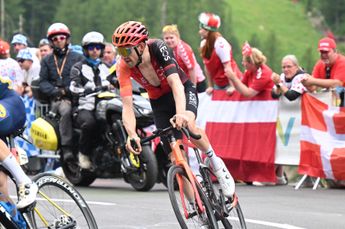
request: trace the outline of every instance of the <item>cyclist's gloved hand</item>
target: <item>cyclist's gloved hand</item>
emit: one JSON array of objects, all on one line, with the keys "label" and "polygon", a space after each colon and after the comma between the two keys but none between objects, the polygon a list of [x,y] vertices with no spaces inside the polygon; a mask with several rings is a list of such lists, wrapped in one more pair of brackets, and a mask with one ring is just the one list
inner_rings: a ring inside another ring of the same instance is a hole
[{"label": "cyclist's gloved hand", "polygon": [[140,138],[137,136],[133,137],[129,137],[127,138],[126,147],[129,152],[133,152],[133,153],[138,155],[142,151],[142,147],[140,143]]}]

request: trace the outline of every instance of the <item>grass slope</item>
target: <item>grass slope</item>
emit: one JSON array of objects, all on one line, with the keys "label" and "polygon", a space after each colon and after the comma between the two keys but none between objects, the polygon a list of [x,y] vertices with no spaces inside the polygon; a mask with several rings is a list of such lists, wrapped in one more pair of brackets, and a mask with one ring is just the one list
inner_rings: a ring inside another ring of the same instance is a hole
[{"label": "grass slope", "polygon": [[[308,72],[312,71],[312,67],[318,58],[317,45],[318,41],[323,35],[315,30],[304,11],[304,6],[300,3],[294,3],[288,0],[246,0],[232,1],[228,0],[229,10],[228,15],[232,15],[231,18],[233,27],[232,30],[238,41],[241,46],[245,40],[250,40],[255,33],[259,40],[259,49],[268,54],[269,50],[272,49],[269,38],[273,32],[276,37],[276,53],[274,63],[267,61],[275,71],[280,71],[280,61],[282,57],[288,54],[295,54],[300,62],[301,66],[305,67]],[[224,21],[223,25],[227,24]]]}]

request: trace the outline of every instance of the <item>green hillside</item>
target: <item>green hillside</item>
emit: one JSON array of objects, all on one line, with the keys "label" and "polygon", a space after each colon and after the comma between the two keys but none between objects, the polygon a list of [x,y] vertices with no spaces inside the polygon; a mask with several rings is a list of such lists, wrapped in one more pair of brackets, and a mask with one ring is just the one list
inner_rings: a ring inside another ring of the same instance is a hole
[{"label": "green hillside", "polygon": [[[232,16],[226,20],[231,20],[232,27],[231,30],[241,46],[245,40],[254,41],[260,50],[261,49],[268,58],[268,64],[276,71],[280,71],[280,59],[287,54],[295,54],[299,60],[301,65],[307,69],[310,73],[315,62],[318,58],[317,45],[318,41],[323,35],[315,30],[304,11],[304,7],[302,3],[294,3],[288,0],[250,0],[232,1],[228,0],[229,5],[227,14]],[[269,57],[275,59],[273,64]],[[226,26],[227,22],[223,21],[224,22],[222,26]]]}]

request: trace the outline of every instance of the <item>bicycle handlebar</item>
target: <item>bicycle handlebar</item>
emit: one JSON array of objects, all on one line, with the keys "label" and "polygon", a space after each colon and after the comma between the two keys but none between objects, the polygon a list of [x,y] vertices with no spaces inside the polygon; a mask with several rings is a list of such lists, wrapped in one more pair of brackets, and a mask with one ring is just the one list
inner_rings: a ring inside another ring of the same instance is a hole
[{"label": "bicycle handlebar", "polygon": [[[143,144],[152,140],[158,137],[162,136],[176,128],[172,127],[174,126],[170,126],[168,127],[163,129],[159,129],[155,130],[151,136],[144,138],[141,140],[141,144]],[[197,134],[196,134],[192,132],[187,128],[182,128],[181,130],[184,135],[189,139],[191,137],[196,140],[197,140],[201,139],[201,135]]]}]

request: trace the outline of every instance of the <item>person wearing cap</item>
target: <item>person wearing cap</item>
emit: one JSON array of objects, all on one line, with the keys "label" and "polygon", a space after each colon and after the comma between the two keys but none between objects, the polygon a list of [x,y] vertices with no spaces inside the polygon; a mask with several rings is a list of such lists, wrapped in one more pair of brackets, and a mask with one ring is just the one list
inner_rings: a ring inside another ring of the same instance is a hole
[{"label": "person wearing cap", "polygon": [[25,49],[28,48],[32,54],[35,66],[40,64],[39,58],[40,60],[40,54],[38,48],[28,47],[28,41],[27,37],[21,34],[15,34],[12,39],[11,43],[12,47],[13,45],[14,51],[17,55],[18,53],[21,49]]},{"label": "person wearing cap", "polygon": [[49,39],[44,38],[40,40],[39,45],[40,58],[42,59],[53,51],[48,40]]},{"label": "person wearing cap", "polygon": [[[345,79],[345,56],[337,52],[336,43],[334,39],[327,37],[323,37],[325,38],[320,39],[318,45],[318,50],[320,54],[320,58],[315,65],[313,69],[312,76],[309,75],[304,78],[302,82],[305,86],[313,86],[325,88],[339,88],[344,87]],[[344,92],[342,92],[341,99],[341,106],[344,106]]]},{"label": "person wearing cap", "polygon": [[193,84],[196,85],[198,93],[206,91],[206,80],[204,75],[200,67],[200,66],[196,60],[194,53],[191,47],[187,43],[180,39],[180,34],[177,25],[165,25],[162,30],[164,40],[168,46],[172,49],[179,66],[183,69]]},{"label": "person wearing cap", "polygon": [[30,51],[26,48],[27,49],[21,49],[18,54],[16,58],[16,59],[20,66],[23,71],[24,77],[23,85],[24,89],[24,90],[23,94],[27,94],[30,97],[32,97],[31,84],[32,80],[39,78],[40,66],[41,65],[34,65],[33,62],[33,57]]},{"label": "person wearing cap", "polygon": [[13,89],[21,96],[24,90],[22,84],[24,80],[23,72],[21,69],[19,65],[15,60],[10,57],[10,46],[8,42],[1,40],[0,41],[0,71],[2,76],[10,79],[11,80]]},{"label": "person wearing cap", "polygon": [[218,30],[221,24],[221,20],[219,16],[215,14],[203,12],[199,15],[199,19],[200,27],[199,34],[203,40],[202,40],[200,49],[203,60],[205,67],[205,72],[207,77],[208,83],[208,87],[206,90],[206,94],[211,94],[214,89],[219,89],[226,90],[227,94],[232,94],[235,89],[232,85],[231,81],[226,77],[225,72],[228,67],[237,74],[240,78],[242,74],[237,65],[233,57],[231,44],[218,32]]}]

